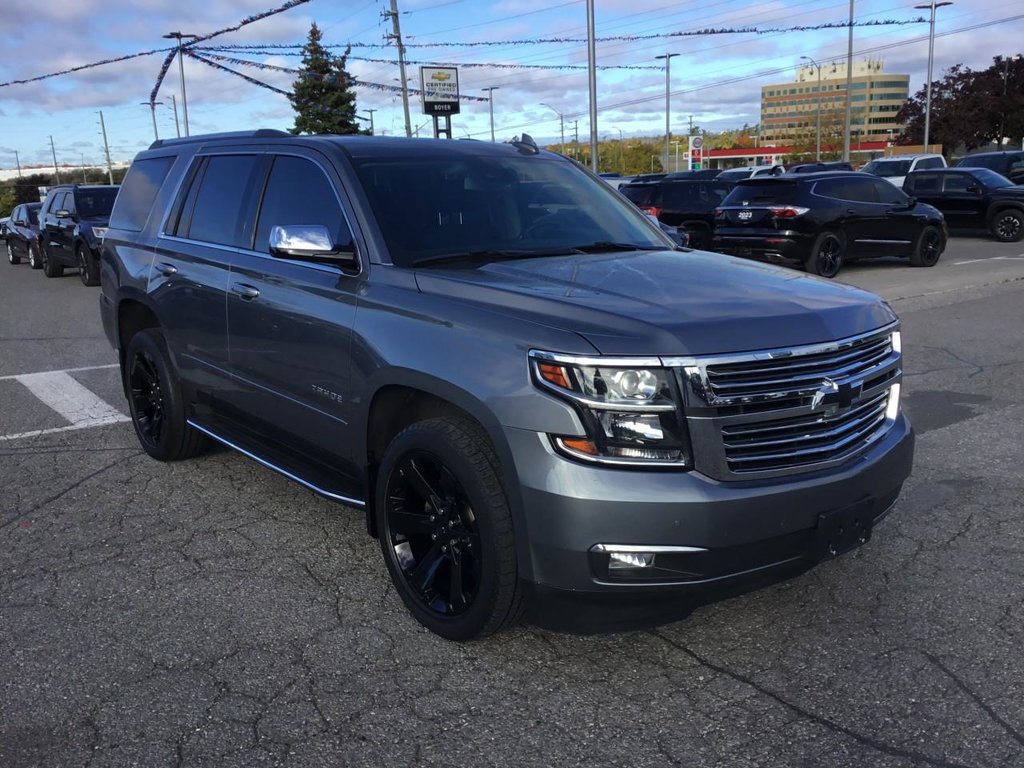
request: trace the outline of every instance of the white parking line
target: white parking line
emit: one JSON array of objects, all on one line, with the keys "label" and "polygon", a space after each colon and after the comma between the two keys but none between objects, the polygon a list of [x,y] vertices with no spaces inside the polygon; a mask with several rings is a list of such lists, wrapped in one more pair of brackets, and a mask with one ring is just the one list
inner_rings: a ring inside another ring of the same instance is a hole
[{"label": "white parking line", "polygon": [[[45,374],[70,373],[113,368],[119,367],[118,364],[105,364],[101,365],[80,367],[41,372],[39,372]],[[18,379],[24,376],[40,375],[38,374],[10,374],[0,376],[0,381],[5,380]]]},{"label": "white parking line", "polygon": [[1000,260],[1013,260],[1024,259],[1024,254],[1019,255],[999,256],[980,259],[972,259],[953,262],[953,265],[963,265],[985,261]]},{"label": "white parking line", "polygon": [[122,414],[69,375],[68,371],[91,370],[118,366],[105,366],[5,376],[0,379],[14,379],[26,387],[30,393],[69,422],[65,426],[4,435],[0,435],[0,442],[41,435],[108,425],[128,421],[128,417]]}]

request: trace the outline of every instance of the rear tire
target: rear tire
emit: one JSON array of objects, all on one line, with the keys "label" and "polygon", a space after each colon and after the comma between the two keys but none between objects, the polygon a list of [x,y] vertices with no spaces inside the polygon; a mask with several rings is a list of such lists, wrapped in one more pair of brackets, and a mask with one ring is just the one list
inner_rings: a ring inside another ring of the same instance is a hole
[{"label": "rear tire", "polygon": [[1024,212],[1012,209],[997,211],[992,220],[991,233],[994,238],[1002,242],[1017,242],[1024,238]]},{"label": "rear tire", "polygon": [[516,547],[509,504],[501,480],[497,457],[486,433],[478,424],[464,417],[439,417],[415,423],[398,434],[386,449],[378,475],[375,504],[380,544],[385,563],[399,596],[416,619],[432,632],[451,640],[466,640],[486,636],[515,623],[522,616],[523,600],[517,572]]},{"label": "rear tire", "polygon": [[804,262],[805,269],[808,273],[832,279],[841,270],[846,246],[845,241],[841,234],[827,231],[819,234],[812,247],[810,255]]},{"label": "rear tire", "polygon": [[6,240],[6,248],[10,265],[11,264],[14,265],[20,264],[21,260],[20,256],[15,255],[13,249],[11,245],[10,240]]},{"label": "rear tire", "polygon": [[126,349],[124,374],[132,422],[141,446],[152,458],[162,461],[174,461],[196,456],[206,448],[206,437],[187,423],[184,402],[179,383],[171,362],[162,333],[156,328],[147,328],[136,333],[129,342]]},{"label": "rear tire", "polygon": [[80,243],[76,248],[76,260],[79,266],[80,276],[83,285],[90,287],[99,285],[98,265],[92,255],[90,250],[84,244]]},{"label": "rear tire", "polygon": [[943,253],[944,247],[941,232],[934,226],[926,226],[919,235],[910,258],[911,265],[915,267],[934,267]]}]

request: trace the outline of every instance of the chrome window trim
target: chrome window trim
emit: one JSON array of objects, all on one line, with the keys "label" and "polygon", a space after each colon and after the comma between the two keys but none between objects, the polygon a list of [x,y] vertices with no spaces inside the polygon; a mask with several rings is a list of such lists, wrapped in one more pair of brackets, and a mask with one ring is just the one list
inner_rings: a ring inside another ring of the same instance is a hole
[{"label": "chrome window trim", "polygon": [[[173,242],[177,242],[219,250],[235,254],[257,257],[279,263],[286,263],[331,274],[337,276],[356,277],[362,274],[361,263],[359,272],[352,272],[346,271],[337,266],[301,260],[281,259],[267,253],[241,248],[185,238],[171,235],[163,235],[159,239]],[[230,263],[226,266],[234,268],[236,264]]]}]

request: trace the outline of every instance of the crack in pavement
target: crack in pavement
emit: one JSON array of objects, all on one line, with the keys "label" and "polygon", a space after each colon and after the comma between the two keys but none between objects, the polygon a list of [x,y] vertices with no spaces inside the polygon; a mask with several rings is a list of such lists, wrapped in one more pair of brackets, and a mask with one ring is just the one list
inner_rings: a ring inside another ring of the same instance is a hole
[{"label": "crack in pavement", "polygon": [[995,722],[999,724],[1019,745],[1024,746],[1024,735],[1001,717],[994,709],[969,687],[963,680],[931,653],[923,650],[919,652],[930,662],[944,673]]},{"label": "crack in pavement", "polygon": [[864,745],[890,756],[912,760],[941,768],[975,768],[967,764],[945,760],[884,743],[854,730],[840,723],[806,709],[788,700],[781,695],[759,684],[747,676],[711,662],[681,643],[664,634],[661,630],[651,630],[650,633],[709,669],[750,687],[801,716],[829,730],[841,733]]}]

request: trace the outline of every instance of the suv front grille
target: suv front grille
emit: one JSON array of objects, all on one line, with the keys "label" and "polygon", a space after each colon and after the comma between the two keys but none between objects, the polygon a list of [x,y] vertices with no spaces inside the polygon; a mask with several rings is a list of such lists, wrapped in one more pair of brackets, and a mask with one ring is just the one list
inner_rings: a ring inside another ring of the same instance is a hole
[{"label": "suv front grille", "polygon": [[696,468],[717,479],[732,480],[798,473],[834,466],[858,456],[893,424],[895,411],[889,403],[898,399],[902,357],[894,340],[895,326],[833,343],[724,356],[664,361],[676,367],[686,395],[685,411],[693,442]]}]

